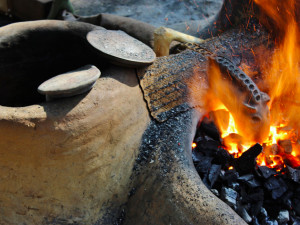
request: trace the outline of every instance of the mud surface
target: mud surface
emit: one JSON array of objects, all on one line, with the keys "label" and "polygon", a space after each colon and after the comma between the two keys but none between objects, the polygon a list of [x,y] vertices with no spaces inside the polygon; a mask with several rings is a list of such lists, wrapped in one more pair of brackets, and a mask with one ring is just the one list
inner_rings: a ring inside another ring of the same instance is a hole
[{"label": "mud surface", "polygon": [[220,8],[223,0],[149,0],[80,0],[71,0],[75,10],[75,13],[79,15],[92,15],[102,13],[109,13],[134,18],[151,24],[157,26],[168,26],[179,23],[195,20],[204,20],[216,14]]}]

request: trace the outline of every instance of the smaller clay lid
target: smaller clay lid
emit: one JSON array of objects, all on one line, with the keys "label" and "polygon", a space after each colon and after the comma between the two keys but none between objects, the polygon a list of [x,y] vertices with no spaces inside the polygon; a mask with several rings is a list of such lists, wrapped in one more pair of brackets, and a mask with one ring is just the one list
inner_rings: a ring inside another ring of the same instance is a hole
[{"label": "smaller clay lid", "polygon": [[87,34],[87,39],[90,44],[95,48],[100,51],[101,54],[108,59],[113,63],[131,67],[136,67],[148,65],[154,62],[156,56],[154,52],[151,48],[140,41],[130,36],[123,31],[107,30],[93,30]]},{"label": "smaller clay lid", "polygon": [[46,96],[47,99],[66,97],[77,95],[89,91],[93,86],[101,74],[100,70],[96,67],[92,65],[87,65],[78,69],[56,76],[42,83],[38,88],[38,92]]}]

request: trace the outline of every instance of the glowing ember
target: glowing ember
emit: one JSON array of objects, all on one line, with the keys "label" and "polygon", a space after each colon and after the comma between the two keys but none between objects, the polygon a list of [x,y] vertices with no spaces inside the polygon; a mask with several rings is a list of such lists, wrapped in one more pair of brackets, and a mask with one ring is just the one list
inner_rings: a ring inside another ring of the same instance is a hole
[{"label": "glowing ember", "polygon": [[192,149],[193,149],[197,147],[197,144],[196,143],[192,143]]},{"label": "glowing ember", "polygon": [[[292,129],[288,131],[284,130],[285,126],[282,124],[278,126],[271,126],[270,128],[269,137],[262,143],[264,147],[264,151],[257,159],[257,164],[263,166],[267,166],[271,168],[283,167],[284,163],[284,158],[288,157],[289,159],[293,158],[292,161],[299,161],[300,166],[300,161],[296,158],[297,154],[295,150],[290,153],[286,153],[284,149],[280,150],[282,148],[278,143],[283,140],[290,140],[296,131]],[[232,115],[229,112],[229,124],[227,130],[218,129],[221,131],[221,137],[223,138],[224,144],[229,153],[235,157],[239,157],[242,153],[249,149],[254,143],[244,143],[242,139],[237,140],[232,138],[227,138],[233,134],[238,134]],[[221,108],[224,109],[223,105]],[[293,144],[297,144],[292,142],[291,142]]]}]

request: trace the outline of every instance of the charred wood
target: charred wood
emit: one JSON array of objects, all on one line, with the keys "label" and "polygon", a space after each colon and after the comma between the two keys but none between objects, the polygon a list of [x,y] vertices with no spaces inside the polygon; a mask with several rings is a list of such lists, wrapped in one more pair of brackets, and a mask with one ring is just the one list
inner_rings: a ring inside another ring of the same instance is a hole
[{"label": "charred wood", "polygon": [[245,152],[234,162],[234,166],[241,176],[242,175],[247,174],[253,172],[254,169],[256,164],[256,158],[262,151],[262,147],[259,143],[256,144],[250,148]]}]

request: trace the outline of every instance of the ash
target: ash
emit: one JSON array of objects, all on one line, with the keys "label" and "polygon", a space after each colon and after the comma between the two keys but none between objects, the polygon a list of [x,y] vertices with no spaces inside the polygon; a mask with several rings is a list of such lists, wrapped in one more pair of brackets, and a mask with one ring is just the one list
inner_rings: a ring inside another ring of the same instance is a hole
[{"label": "ash", "polygon": [[219,132],[213,122],[204,119],[197,131],[194,141],[197,145],[192,151],[193,162],[198,173],[205,185],[218,197],[226,203],[240,215],[248,224],[257,225],[295,225],[300,224],[300,168],[294,168],[286,163],[286,167],[279,171],[263,166],[256,165],[256,158],[262,150],[262,146],[259,144],[253,145],[250,149],[243,153],[241,157],[235,158],[231,155],[223,148]]}]

